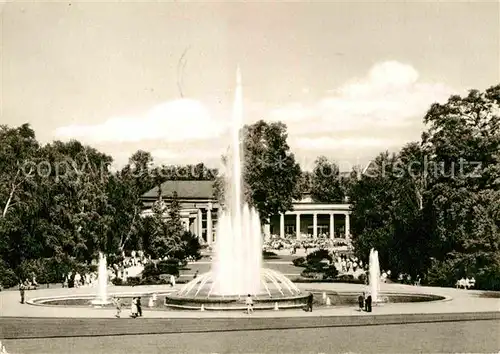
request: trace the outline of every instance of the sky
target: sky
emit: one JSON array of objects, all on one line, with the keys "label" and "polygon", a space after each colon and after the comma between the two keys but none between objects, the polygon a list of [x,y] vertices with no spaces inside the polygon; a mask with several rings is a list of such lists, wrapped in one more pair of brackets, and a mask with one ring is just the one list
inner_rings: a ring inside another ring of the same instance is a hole
[{"label": "sky", "polygon": [[203,162],[215,168],[227,147],[237,65],[241,67],[245,124],[261,120],[284,122],[288,128],[288,143],[304,169],[310,169],[318,155],[324,155],[340,164],[342,170],[365,163],[382,151],[396,151],[406,143],[420,138],[425,113],[433,102],[444,102],[452,94],[464,94],[472,88],[483,90],[500,82],[500,59],[499,2],[467,2],[261,2],[125,2],[111,1],[33,2],[3,1],[1,8],[1,65],[0,124],[17,125],[31,123],[40,141],[79,139],[113,156],[118,166],[124,164],[132,153],[139,149],[150,151],[158,164],[182,164]]}]

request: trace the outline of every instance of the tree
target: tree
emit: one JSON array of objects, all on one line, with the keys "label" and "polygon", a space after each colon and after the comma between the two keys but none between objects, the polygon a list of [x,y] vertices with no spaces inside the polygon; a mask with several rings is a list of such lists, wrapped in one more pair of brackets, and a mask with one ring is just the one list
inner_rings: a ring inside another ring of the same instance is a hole
[{"label": "tree", "polygon": [[371,164],[359,178],[356,182],[352,183],[349,194],[352,208],[351,221],[351,227],[355,249],[358,256],[366,262],[371,248],[378,249],[382,268],[410,274],[414,276],[422,273],[428,265],[430,257],[430,239],[425,231],[426,223],[422,213],[420,198],[415,189],[415,180],[419,180],[418,160],[412,160],[418,150],[418,146],[410,143],[397,154],[381,153]]},{"label": "tree", "polygon": [[339,169],[336,163],[329,161],[327,157],[321,156],[316,159],[312,175],[312,186],[311,191],[313,200],[317,202],[332,203],[342,203],[345,196]]},{"label": "tree", "polygon": [[298,190],[298,193],[302,194],[311,193],[313,186],[312,184],[313,176],[312,172],[306,171],[302,171],[301,176],[299,180],[299,182],[297,186]]},{"label": "tree", "polygon": [[[147,221],[145,222],[150,223],[153,228],[151,232],[152,237],[149,249],[150,253],[156,258],[171,257],[175,254],[177,255],[182,254],[184,244],[182,241],[184,231],[180,216],[180,206],[175,192],[171,202],[168,207],[159,199],[157,203],[153,206],[153,211],[152,222]],[[164,215],[166,210],[168,210],[168,217],[166,221]]]},{"label": "tree", "polygon": [[35,133],[28,124],[24,124],[18,128],[10,128],[4,125],[0,126],[0,161],[3,161],[0,165],[0,191],[1,213],[0,217],[5,218],[9,209],[20,198],[16,198],[16,193],[20,194],[20,190],[27,177],[35,172],[36,165],[34,163],[35,156],[39,148],[39,145],[35,137]]},{"label": "tree", "polygon": [[500,118],[499,114],[500,92],[500,84],[482,92],[472,89],[466,97],[452,96],[445,104],[433,104],[423,120],[429,128],[423,133],[422,140],[434,168],[428,177],[429,202],[424,208],[432,224],[431,231],[434,238],[439,241],[433,249],[433,265],[429,272],[435,281],[451,283],[459,277],[472,276],[477,277],[477,285],[486,288],[500,289],[500,269],[499,265],[500,239],[500,219],[497,208],[499,198],[498,193],[500,185]]},{"label": "tree", "polygon": [[267,123],[261,120],[252,125],[245,126],[242,133],[243,139],[244,163],[243,173],[245,198],[248,203],[256,208],[263,223],[267,223],[271,216],[292,209],[293,200],[300,197],[298,186],[301,174],[300,166],[297,162],[287,143],[287,135],[286,126],[282,123]]},{"label": "tree", "polygon": [[120,253],[125,249],[143,249],[143,241],[139,236],[139,231],[140,215],[143,205],[141,197],[155,185],[160,183],[152,165],[153,159],[149,152],[139,150],[130,157],[128,164],[115,174],[111,176],[108,185],[108,193],[110,198],[110,202],[116,212],[114,219],[113,228],[114,232],[110,235],[109,241]]}]

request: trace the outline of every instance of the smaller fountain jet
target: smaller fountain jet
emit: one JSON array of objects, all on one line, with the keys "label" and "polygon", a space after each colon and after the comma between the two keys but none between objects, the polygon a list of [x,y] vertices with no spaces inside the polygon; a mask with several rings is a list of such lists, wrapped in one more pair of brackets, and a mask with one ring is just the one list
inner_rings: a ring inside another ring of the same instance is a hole
[{"label": "smaller fountain jet", "polygon": [[369,260],[369,284],[371,296],[374,303],[379,301],[380,283],[380,268],[379,263],[378,252],[372,248],[370,251]]},{"label": "smaller fountain jet", "polygon": [[109,304],[111,302],[108,297],[107,292],[107,263],[105,255],[101,251],[99,254],[98,277],[98,291],[97,296],[93,301],[92,299],[92,304],[98,306]]}]

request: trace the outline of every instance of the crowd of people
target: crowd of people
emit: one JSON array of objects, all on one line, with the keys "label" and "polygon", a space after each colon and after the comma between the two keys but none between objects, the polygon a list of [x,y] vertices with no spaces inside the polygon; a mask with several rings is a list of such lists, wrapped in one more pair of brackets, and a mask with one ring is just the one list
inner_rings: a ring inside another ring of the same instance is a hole
[{"label": "crowd of people", "polygon": [[332,250],[341,248],[347,250],[351,249],[349,242],[345,239],[330,239],[328,234],[319,234],[317,238],[315,238],[310,234],[303,234],[299,240],[293,235],[285,235],[284,239],[276,235],[271,235],[270,239],[264,242],[264,250],[269,251],[275,251],[288,250],[290,254],[297,254],[298,251],[303,249],[305,254],[320,249],[327,249]]}]

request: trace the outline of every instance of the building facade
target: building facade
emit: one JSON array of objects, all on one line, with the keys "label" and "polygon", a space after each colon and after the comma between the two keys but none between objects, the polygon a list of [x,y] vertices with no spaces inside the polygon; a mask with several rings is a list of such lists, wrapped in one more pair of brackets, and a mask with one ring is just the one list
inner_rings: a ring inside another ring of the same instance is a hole
[{"label": "building facade", "polygon": [[[314,238],[323,237],[332,239],[339,238],[350,240],[350,204],[337,204],[315,203],[306,195],[302,200],[294,202],[293,209],[283,214],[272,216],[268,225],[264,225],[263,230],[266,239],[275,236],[286,237],[299,240],[310,237]],[[161,185],[161,194],[159,192],[157,186],[143,195],[143,209],[142,215],[151,214],[153,205],[158,202],[158,196],[162,195],[161,200],[167,207],[172,200],[174,193],[176,193],[181,209],[181,219],[185,229],[198,236],[200,242],[210,244],[216,241],[216,234],[217,220],[220,207],[213,194],[213,181],[167,181]]]}]

